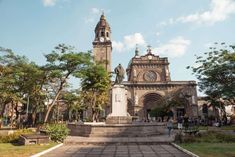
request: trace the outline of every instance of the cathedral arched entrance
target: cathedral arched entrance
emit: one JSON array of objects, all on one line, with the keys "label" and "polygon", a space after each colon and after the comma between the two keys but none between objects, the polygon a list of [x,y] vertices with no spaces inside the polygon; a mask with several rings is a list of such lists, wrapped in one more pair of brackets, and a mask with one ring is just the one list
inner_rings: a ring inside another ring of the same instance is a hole
[{"label": "cathedral arched entrance", "polygon": [[160,103],[162,99],[162,96],[160,94],[156,93],[149,93],[145,94],[142,98],[143,105],[143,109],[142,113],[144,120],[150,120],[150,112],[155,108],[160,105],[161,105]]}]

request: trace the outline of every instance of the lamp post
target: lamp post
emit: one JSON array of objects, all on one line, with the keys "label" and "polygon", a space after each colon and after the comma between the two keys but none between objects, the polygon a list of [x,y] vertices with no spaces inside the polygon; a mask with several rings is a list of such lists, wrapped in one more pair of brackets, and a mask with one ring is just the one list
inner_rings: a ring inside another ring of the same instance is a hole
[{"label": "lamp post", "polygon": [[29,103],[29,95],[28,94],[24,94],[23,97],[26,98],[27,97],[26,111],[26,118],[28,121],[28,117]]},{"label": "lamp post", "polygon": [[28,116],[29,104],[29,94],[27,97],[27,106],[26,111],[27,119],[28,121]]}]

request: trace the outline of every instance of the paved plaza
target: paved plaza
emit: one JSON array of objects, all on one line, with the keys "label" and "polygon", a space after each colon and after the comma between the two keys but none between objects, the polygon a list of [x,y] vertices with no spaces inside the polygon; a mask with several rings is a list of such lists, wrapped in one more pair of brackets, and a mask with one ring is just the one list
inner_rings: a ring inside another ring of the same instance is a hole
[{"label": "paved plaza", "polygon": [[44,157],[191,157],[169,144],[165,144],[145,145],[129,144],[125,145],[115,144],[111,144],[109,145],[65,145],[56,149],[55,150],[44,155]]}]

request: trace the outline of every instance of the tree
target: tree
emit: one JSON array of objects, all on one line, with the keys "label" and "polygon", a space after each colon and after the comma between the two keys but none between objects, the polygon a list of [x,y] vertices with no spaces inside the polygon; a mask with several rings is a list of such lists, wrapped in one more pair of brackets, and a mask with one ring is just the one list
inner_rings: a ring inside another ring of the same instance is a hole
[{"label": "tree", "polygon": [[150,116],[153,117],[161,117],[161,121],[163,122],[164,121],[164,117],[168,115],[167,114],[168,108],[165,106],[159,106],[157,107],[152,110],[151,109]]},{"label": "tree", "polygon": [[[27,58],[23,56],[15,55],[13,51],[9,49],[0,48],[0,49],[3,54],[0,58],[1,71],[0,80],[0,99],[2,106],[1,117],[5,109],[6,104],[11,103],[13,109],[11,115],[13,115],[14,109],[16,114],[16,119],[18,119],[20,113],[19,109],[21,109],[21,112],[27,112],[27,121],[28,119],[28,112],[24,110],[30,108],[32,112],[32,124],[34,125],[35,121],[37,108],[41,105],[45,105],[43,103],[46,95],[42,92],[42,87],[45,81],[44,80],[45,76],[43,72],[38,65],[33,62],[29,62]],[[24,104],[24,106],[20,108],[17,106],[20,104]],[[28,98],[31,103],[26,105]],[[18,122],[20,122],[20,118],[19,120]]]},{"label": "tree", "polygon": [[62,95],[62,99],[64,100],[65,104],[67,104],[68,115],[69,121],[75,120],[79,120],[80,118],[80,116],[81,112],[85,110],[86,108],[86,106],[82,100],[81,94],[75,91],[69,91],[71,92],[67,92]]},{"label": "tree", "polygon": [[199,84],[200,91],[203,91],[209,97],[209,101],[214,105],[216,106],[220,106],[220,108],[225,114],[224,106],[230,104],[234,105],[235,103],[235,47],[234,45],[226,46],[225,43],[220,43],[222,44],[215,43],[215,46],[210,48],[209,52],[205,52],[206,57],[202,56],[197,56],[196,62],[195,62],[197,66],[188,66],[187,69],[191,68],[193,72],[193,73],[197,78],[199,81],[198,86]]},{"label": "tree", "polygon": [[54,94],[52,100],[52,102],[48,105],[46,114],[45,115],[44,122],[47,122],[49,114],[53,107],[55,106],[56,102],[64,89],[70,76],[72,76],[79,77],[81,72],[85,70],[91,63],[91,57],[90,53],[82,53],[84,52],[77,53],[73,47],[64,45],[65,44],[60,44],[54,48],[56,49],[52,51],[52,53],[44,56],[46,57],[48,64],[44,65],[44,70],[47,71],[48,79],[50,81],[51,85],[55,84],[54,89]]},{"label": "tree", "polygon": [[97,64],[93,64],[95,65],[90,66],[87,70],[83,72],[81,79],[82,95],[84,100],[92,110],[92,120],[94,121],[98,121],[98,119],[99,113],[108,102],[109,100],[108,89],[109,91],[111,83],[110,81],[110,77],[108,73],[103,67],[104,66]]}]

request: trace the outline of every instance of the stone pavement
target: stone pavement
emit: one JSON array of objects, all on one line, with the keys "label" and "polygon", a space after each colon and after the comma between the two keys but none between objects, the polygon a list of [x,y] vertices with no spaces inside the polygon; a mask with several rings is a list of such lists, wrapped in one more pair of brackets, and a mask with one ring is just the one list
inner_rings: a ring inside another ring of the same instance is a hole
[{"label": "stone pavement", "polygon": [[124,145],[114,144],[110,144],[108,145],[65,145],[56,149],[55,150],[44,155],[44,157],[191,157],[169,144],[162,144],[146,145],[130,144]]},{"label": "stone pavement", "polygon": [[160,136],[146,137],[87,137],[71,136],[67,137],[65,141],[63,146],[56,149],[44,155],[44,157],[191,157],[170,144],[174,138],[173,134],[170,138],[166,135],[158,135]]}]

